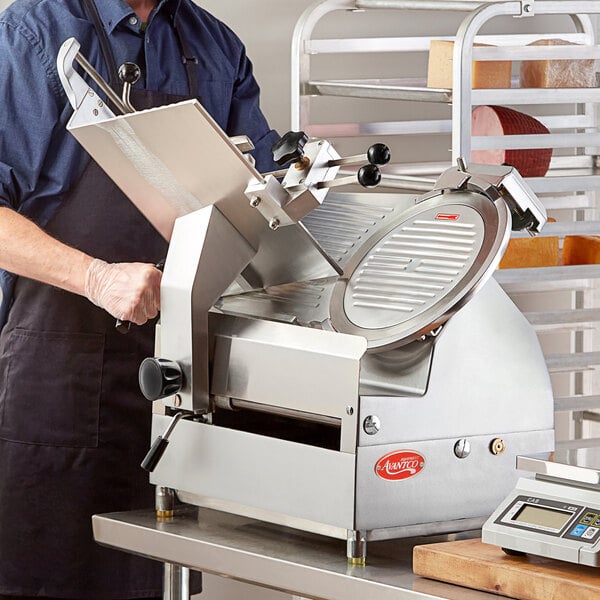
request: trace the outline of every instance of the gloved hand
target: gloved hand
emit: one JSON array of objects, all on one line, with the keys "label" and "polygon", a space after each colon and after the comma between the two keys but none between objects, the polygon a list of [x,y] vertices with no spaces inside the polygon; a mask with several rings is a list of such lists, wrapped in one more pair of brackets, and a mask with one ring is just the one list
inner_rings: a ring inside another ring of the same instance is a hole
[{"label": "gloved hand", "polygon": [[154,265],[142,263],[107,263],[99,259],[93,259],[87,270],[85,280],[85,295],[91,302],[105,310],[117,319],[128,321],[141,325],[158,314],[160,307],[160,285],[162,274]]}]

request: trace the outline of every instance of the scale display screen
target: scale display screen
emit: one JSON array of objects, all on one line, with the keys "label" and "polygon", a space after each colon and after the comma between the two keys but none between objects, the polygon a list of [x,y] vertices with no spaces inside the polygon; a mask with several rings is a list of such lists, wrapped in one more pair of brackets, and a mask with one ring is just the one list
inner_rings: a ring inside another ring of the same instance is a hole
[{"label": "scale display screen", "polygon": [[514,521],[526,524],[535,525],[559,531],[569,520],[573,516],[573,512],[567,512],[540,506],[525,504],[517,514],[513,518]]}]

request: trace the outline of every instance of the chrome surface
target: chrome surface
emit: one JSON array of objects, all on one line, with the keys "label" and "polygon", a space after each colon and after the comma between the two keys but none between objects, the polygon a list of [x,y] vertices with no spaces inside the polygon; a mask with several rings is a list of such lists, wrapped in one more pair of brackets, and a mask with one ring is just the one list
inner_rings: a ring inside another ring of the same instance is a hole
[{"label": "chrome surface", "polygon": [[[255,254],[255,250],[215,206],[208,206],[180,218],[175,222],[173,235],[165,263],[161,284],[161,313],[160,346],[162,355],[177,362],[182,368],[184,385],[178,394],[182,402],[177,406],[187,410],[207,412],[210,408],[209,391],[209,362],[208,311],[230,284],[241,272]],[[162,401],[167,405],[175,407],[175,395]]]},{"label": "chrome surface", "polygon": [[94,538],[100,543],[165,562],[181,564],[195,570],[211,573],[304,597],[331,600],[455,600],[490,600],[498,596],[415,577],[412,572],[412,550],[414,545],[474,537],[479,533],[376,542],[370,543],[365,567],[349,567],[345,555],[345,540],[336,540],[245,518],[206,509],[184,509],[177,512],[173,521],[157,522],[151,510],[93,516]]},{"label": "chrome surface", "polygon": [[[299,525],[314,532],[324,526],[338,537],[345,538],[347,529],[354,529],[355,454],[332,450],[203,423],[185,421],[181,422],[173,433],[168,448],[149,480],[156,485],[162,485],[176,489],[181,500],[212,508],[250,515],[290,526]],[[165,417],[153,417],[153,433],[162,430]]]},{"label": "chrome surface", "polygon": [[574,483],[582,483],[596,486],[600,492],[600,470],[587,467],[566,464],[550,461],[546,461],[525,456],[519,456],[517,459],[517,468],[524,471],[532,472],[536,474],[553,478],[555,480],[561,480],[567,485]]},{"label": "chrome surface", "polygon": [[422,212],[400,224],[371,248],[356,268],[348,283],[344,300],[344,308],[347,316],[355,325],[366,328],[381,328],[399,324],[424,312],[449,292],[451,287],[458,284],[472,267],[482,246],[484,231],[484,222],[479,212],[467,206],[449,205],[444,204],[444,208],[460,215],[460,223],[435,220],[440,210],[438,206]]},{"label": "chrome surface", "polygon": [[[366,350],[366,340],[355,336],[341,335],[333,332],[254,319],[213,314],[209,325],[214,336],[214,349],[211,394],[263,404],[266,411],[270,406],[290,410],[298,410],[339,420],[341,427],[340,451],[354,453],[356,446],[358,389],[359,385],[360,361]],[[348,415],[347,406],[354,407],[353,415]],[[332,368],[336,374],[332,378]]]},{"label": "chrome surface", "polygon": [[[81,57],[79,51],[80,45],[74,38],[70,38],[61,45],[57,58],[57,69],[61,83],[73,109],[74,113],[69,122],[71,126],[81,122],[96,122],[114,117],[114,113],[107,106],[87,84],[79,74],[73,68],[74,61]],[[118,96],[111,90],[112,93],[120,103]]]},{"label": "chrome surface", "polygon": [[300,410],[285,408],[278,406],[268,405],[260,403],[236,399],[230,400],[231,410],[247,410],[265,413],[265,414],[281,416],[298,420],[299,421],[305,421],[313,423],[319,423],[339,428],[341,424],[341,419],[324,415],[316,414]]},{"label": "chrome surface", "polygon": [[120,111],[123,114],[134,112],[134,110],[128,102],[126,103],[120,99],[118,95],[114,91],[104,80],[100,75],[79,51],[75,56],[75,60],[107,96]]},{"label": "chrome surface", "polygon": [[166,562],[164,566],[163,600],[189,600],[190,596],[189,581],[189,568]]},{"label": "chrome surface", "polygon": [[454,192],[431,197],[403,213],[401,218],[367,241],[344,267],[344,277],[335,285],[331,301],[331,324],[335,330],[365,337],[371,350],[389,349],[412,342],[435,329],[456,312],[493,273],[508,242],[510,222],[507,206],[503,201],[493,202],[483,195],[470,192]]},{"label": "chrome surface", "polygon": [[325,251],[339,266],[344,267],[360,246],[376,231],[415,205],[416,196],[412,194],[334,193],[330,193],[325,203],[303,219],[303,223]]}]

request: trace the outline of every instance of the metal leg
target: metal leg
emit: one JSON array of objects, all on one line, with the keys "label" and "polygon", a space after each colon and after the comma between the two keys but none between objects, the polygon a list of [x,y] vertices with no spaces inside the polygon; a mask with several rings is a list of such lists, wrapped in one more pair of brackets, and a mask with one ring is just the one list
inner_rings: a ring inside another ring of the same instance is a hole
[{"label": "metal leg", "polygon": [[189,569],[181,566],[169,563],[164,563],[163,600],[190,600],[189,581]]},{"label": "metal leg", "polygon": [[156,513],[157,519],[170,519],[173,517],[174,511],[175,491],[167,487],[157,486],[155,492]]},{"label": "metal leg", "polygon": [[366,563],[366,548],[367,544],[366,535],[366,531],[348,530],[347,545],[347,557],[349,565],[364,566]]}]

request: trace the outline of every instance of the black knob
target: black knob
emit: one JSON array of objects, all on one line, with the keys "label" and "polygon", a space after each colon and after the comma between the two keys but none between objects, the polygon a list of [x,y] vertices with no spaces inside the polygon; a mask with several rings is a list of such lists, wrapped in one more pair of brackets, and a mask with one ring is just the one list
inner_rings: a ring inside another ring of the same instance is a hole
[{"label": "black knob", "polygon": [[281,139],[272,146],[272,152],[274,160],[278,165],[283,165],[291,161],[297,162],[304,156],[303,151],[305,145],[308,140],[308,135],[301,131],[297,132],[290,131],[284,135]]},{"label": "black knob", "polygon": [[142,361],[139,370],[139,382],[140,388],[144,396],[149,400],[153,401],[173,395],[180,391],[183,384],[183,376],[181,368],[176,362],[160,358],[147,358]]},{"label": "black knob", "polygon": [[391,153],[389,147],[382,143],[376,143],[369,148],[367,152],[367,157],[369,164],[381,166],[389,163],[391,157]]},{"label": "black knob", "polygon": [[131,62],[125,62],[119,67],[118,74],[119,78],[122,83],[127,83],[133,85],[140,79],[141,75],[141,71],[140,67],[136,64]]},{"label": "black knob", "polygon": [[358,172],[358,181],[360,185],[366,188],[375,187],[380,183],[381,179],[381,173],[378,167],[372,164],[368,164],[360,168]]}]

